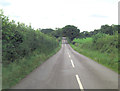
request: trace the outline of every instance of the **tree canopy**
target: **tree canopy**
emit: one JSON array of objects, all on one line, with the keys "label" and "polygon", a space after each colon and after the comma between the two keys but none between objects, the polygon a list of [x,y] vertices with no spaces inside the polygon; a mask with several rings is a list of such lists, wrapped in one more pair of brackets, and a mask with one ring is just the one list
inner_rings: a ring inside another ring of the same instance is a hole
[{"label": "tree canopy", "polygon": [[45,34],[48,34],[54,31],[54,30],[49,28],[47,29],[42,29],[41,32]]},{"label": "tree canopy", "polygon": [[18,22],[17,25],[14,20],[10,21],[8,17],[4,16],[3,13],[2,14],[0,10],[0,19],[2,19],[2,54],[3,64],[7,64],[12,62],[17,61],[22,58],[27,57],[29,55],[30,55],[35,52],[40,53],[48,54],[50,52],[59,45],[58,41],[53,37],[42,33],[38,30],[34,30],[31,26],[31,25],[28,26],[23,23]]},{"label": "tree canopy", "polygon": [[120,25],[115,25],[113,24],[110,26],[106,24],[107,25],[102,25],[100,29],[96,29],[93,31],[89,31],[91,32],[86,31],[80,32],[79,36],[76,38],[83,38],[90,37],[99,33],[108,34],[109,35],[113,35],[118,32],[119,32],[120,28]]},{"label": "tree canopy", "polygon": [[63,32],[63,36],[64,36],[68,37],[71,41],[79,35],[80,30],[75,26],[71,25],[68,25],[62,28]]},{"label": "tree canopy", "polygon": [[62,37],[62,29],[61,28],[57,28],[57,29],[51,32],[50,34],[55,37],[57,38]]}]

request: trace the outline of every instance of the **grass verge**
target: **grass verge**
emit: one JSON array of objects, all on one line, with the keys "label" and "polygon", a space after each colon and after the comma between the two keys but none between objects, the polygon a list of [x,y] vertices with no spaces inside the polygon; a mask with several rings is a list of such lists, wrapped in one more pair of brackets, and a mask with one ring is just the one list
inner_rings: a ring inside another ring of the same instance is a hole
[{"label": "grass verge", "polygon": [[99,51],[86,48],[82,48],[82,47],[71,44],[70,44],[73,49],[78,52],[90,58],[90,59],[94,60],[99,63],[107,67],[108,68],[109,68],[114,71],[118,73],[118,57],[114,57],[113,53],[111,56],[111,54],[103,53],[99,52]]},{"label": "grass verge", "polygon": [[58,52],[61,47],[60,44],[59,47],[55,48],[57,49],[52,50],[46,54],[38,54],[38,53],[37,51],[33,53],[27,57],[26,57],[22,59],[18,61],[20,62],[16,61],[12,63],[7,66],[3,66],[2,69],[2,82],[3,86],[2,84],[2,89],[8,89],[15,85],[22,79],[31,72],[39,66],[41,65],[39,64],[41,64],[50,57],[54,55],[54,54]]}]

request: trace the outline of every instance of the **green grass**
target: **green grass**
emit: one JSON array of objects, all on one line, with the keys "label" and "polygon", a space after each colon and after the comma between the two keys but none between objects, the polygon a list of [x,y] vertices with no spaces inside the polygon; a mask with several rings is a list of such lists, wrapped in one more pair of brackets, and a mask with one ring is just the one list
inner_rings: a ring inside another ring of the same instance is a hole
[{"label": "green grass", "polygon": [[91,42],[93,40],[90,36],[90,38],[82,39],[74,39],[74,42],[81,44]]},{"label": "green grass", "polygon": [[[106,42],[109,41],[113,43],[111,39],[111,38],[107,40],[106,41],[105,39],[106,43],[104,43],[102,47],[100,46],[102,48],[97,48],[99,47],[94,44],[93,43],[93,39],[91,38],[87,38],[85,39],[76,39],[72,41],[76,42],[75,45],[71,44],[70,44],[73,49],[82,54],[90,58],[103,65],[107,67],[108,68],[112,69],[113,71],[118,72],[118,51],[117,51],[118,49],[114,47],[109,45],[111,43]],[[103,39],[101,42],[104,41]],[[110,52],[108,51],[109,49],[110,51]],[[106,46],[107,45],[109,46]]]},{"label": "green grass", "polygon": [[36,51],[27,57],[23,58],[22,60],[16,61],[10,64],[11,65],[3,66],[2,72],[3,70],[3,75],[2,82],[3,80],[3,85],[2,89],[8,89],[15,85],[22,79],[31,72],[35,69],[46,60],[50,57],[54,55],[61,47],[60,48],[61,43],[59,46],[60,47],[58,47],[55,49],[47,53],[47,55],[45,54],[38,54],[38,52]]}]

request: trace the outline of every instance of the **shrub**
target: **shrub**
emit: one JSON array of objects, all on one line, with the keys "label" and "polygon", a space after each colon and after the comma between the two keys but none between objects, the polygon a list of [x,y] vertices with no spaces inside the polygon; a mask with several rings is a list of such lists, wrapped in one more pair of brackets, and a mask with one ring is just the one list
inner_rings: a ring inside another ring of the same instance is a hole
[{"label": "shrub", "polygon": [[51,37],[48,35],[46,35],[42,33],[38,30],[34,30],[31,26],[32,25],[26,26],[25,24],[21,23],[18,22],[17,24],[13,21],[9,21],[8,17],[7,17],[2,14],[0,14],[0,18],[2,18],[2,45],[3,43],[2,48],[2,54],[3,62],[4,64],[8,64],[12,62],[14,62],[14,61],[29,55],[35,51],[39,51],[39,53],[46,53],[47,55],[48,51],[50,51],[56,48],[56,46],[57,48],[59,43],[56,39],[56,38]]}]

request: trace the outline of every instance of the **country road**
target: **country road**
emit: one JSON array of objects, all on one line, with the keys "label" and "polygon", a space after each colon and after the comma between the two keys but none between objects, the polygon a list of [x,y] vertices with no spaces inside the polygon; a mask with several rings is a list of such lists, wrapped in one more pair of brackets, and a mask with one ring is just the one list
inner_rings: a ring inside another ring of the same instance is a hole
[{"label": "country road", "polygon": [[16,85],[17,86],[12,87],[12,89],[80,89],[82,90],[80,91],[85,91],[81,89],[119,89],[118,88],[118,74],[103,66],[88,58],[83,55],[80,54],[72,49],[69,44],[66,43],[66,40],[62,40],[62,46],[59,52],[57,53],[46,61],[36,69],[27,76]]}]

